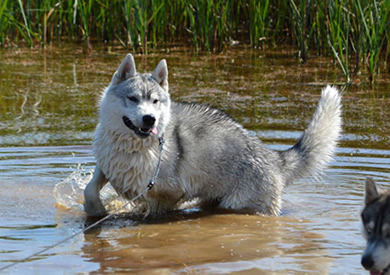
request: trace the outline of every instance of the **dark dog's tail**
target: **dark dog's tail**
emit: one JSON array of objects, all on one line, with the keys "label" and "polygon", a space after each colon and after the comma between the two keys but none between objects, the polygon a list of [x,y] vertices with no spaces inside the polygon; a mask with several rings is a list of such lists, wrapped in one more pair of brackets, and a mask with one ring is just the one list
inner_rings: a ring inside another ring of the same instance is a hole
[{"label": "dark dog's tail", "polygon": [[297,143],[290,149],[281,153],[284,164],[285,175],[289,182],[300,177],[309,176],[316,178],[320,177],[326,167],[333,157],[341,131],[341,101],[339,93],[337,89],[328,85],[326,88],[322,90],[322,95],[311,121],[307,128]]}]

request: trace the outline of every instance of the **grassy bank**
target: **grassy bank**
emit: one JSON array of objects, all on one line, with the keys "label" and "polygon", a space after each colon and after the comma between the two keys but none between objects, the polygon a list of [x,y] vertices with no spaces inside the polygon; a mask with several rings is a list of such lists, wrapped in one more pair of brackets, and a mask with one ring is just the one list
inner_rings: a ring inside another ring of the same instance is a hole
[{"label": "grassy bank", "polygon": [[28,0],[1,0],[0,5],[0,43],[3,48],[26,43],[30,46],[40,45],[44,46],[52,40],[64,38],[82,41],[86,50],[99,41],[118,42],[130,50],[146,53],[150,48],[161,47],[170,42],[188,42],[197,50],[220,51],[230,46],[236,41],[258,48],[288,44],[296,45],[299,59],[305,63],[311,54],[324,55],[333,55],[345,76],[347,81],[363,67],[367,68],[371,81],[378,72],[389,70],[390,30],[390,0],[375,1],[371,0],[255,0],[169,0]]}]

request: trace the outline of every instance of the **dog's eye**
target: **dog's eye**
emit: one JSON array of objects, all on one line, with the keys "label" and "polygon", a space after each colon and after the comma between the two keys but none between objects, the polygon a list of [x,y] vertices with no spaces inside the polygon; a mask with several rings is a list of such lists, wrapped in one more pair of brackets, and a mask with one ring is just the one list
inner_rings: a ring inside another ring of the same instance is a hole
[{"label": "dog's eye", "polygon": [[372,232],[371,228],[367,227],[366,226],[366,231],[369,236]]},{"label": "dog's eye", "polygon": [[156,99],[155,99],[153,102],[153,104],[156,104],[160,101]]},{"label": "dog's eye", "polygon": [[375,225],[371,220],[365,227],[366,231],[368,235],[372,235],[371,234],[373,231]]},{"label": "dog's eye", "polygon": [[133,96],[129,96],[128,99],[133,102],[138,102],[138,101],[137,97]]}]

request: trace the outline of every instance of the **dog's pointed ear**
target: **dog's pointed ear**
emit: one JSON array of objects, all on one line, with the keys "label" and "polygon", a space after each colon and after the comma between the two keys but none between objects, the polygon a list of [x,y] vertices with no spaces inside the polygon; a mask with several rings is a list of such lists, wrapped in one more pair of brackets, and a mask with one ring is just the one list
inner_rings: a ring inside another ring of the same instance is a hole
[{"label": "dog's pointed ear", "polygon": [[365,203],[366,205],[370,203],[379,197],[379,192],[377,187],[376,184],[372,178],[368,177],[365,182]]},{"label": "dog's pointed ear", "polygon": [[167,92],[168,92],[168,72],[167,63],[165,59],[161,60],[155,69],[152,74],[152,78],[157,81],[162,88]]},{"label": "dog's pointed ear", "polygon": [[114,75],[112,79],[112,84],[118,84],[136,75],[136,70],[134,58],[132,54],[127,54],[125,58],[122,61],[120,65]]}]

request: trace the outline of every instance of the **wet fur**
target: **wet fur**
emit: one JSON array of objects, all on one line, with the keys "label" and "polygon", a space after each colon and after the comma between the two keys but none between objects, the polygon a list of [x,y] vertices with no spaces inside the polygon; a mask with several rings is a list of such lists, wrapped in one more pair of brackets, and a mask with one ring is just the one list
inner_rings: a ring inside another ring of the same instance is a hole
[{"label": "wet fur", "polygon": [[[151,135],[145,138],[140,138],[122,122],[122,117],[127,116],[138,127],[143,127],[142,116],[151,115],[157,119],[154,126],[158,131],[158,136],[164,135],[165,145],[162,155],[161,172],[154,187],[134,205],[148,214],[152,213],[159,214],[174,209],[183,202],[197,198],[201,204],[212,204],[225,209],[231,209],[251,213],[261,213],[271,215],[280,215],[282,201],[281,196],[286,185],[303,176],[319,177],[333,156],[341,128],[341,106],[339,92],[331,86],[324,89],[312,120],[297,144],[287,151],[281,152],[274,151],[264,146],[258,138],[251,135],[238,123],[222,112],[207,105],[170,102],[168,86],[168,70],[165,60],[161,61],[152,74],[140,74],[136,72],[133,56],[128,55],[122,62],[103,96],[100,109],[100,121],[93,146],[97,164],[93,178],[84,191],[85,199],[84,207],[87,214],[92,216],[105,214],[105,210],[99,198],[99,190],[109,181],[118,193],[128,198],[134,197],[146,187],[156,168],[159,153],[157,136]],[[134,95],[139,98],[138,104],[133,104]]]}]

